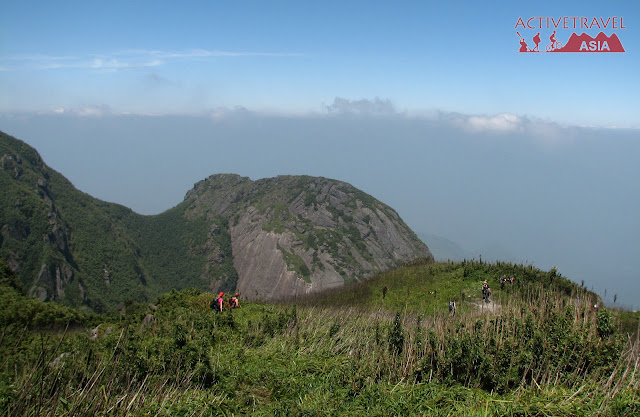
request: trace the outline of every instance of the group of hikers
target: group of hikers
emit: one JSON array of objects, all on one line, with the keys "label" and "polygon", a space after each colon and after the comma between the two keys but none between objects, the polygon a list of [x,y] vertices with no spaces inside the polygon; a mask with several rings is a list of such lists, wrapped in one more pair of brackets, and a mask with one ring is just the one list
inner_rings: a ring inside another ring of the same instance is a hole
[{"label": "group of hikers", "polygon": [[[489,286],[487,281],[485,279],[482,286],[482,297],[485,302],[489,303],[492,292]],[[515,281],[515,275],[508,276],[504,275],[499,278],[500,286],[501,290],[504,290],[505,284],[508,283],[512,285]]]},{"label": "group of hikers", "polygon": [[[487,280],[484,280],[482,287],[482,298],[487,304],[491,301],[490,297],[491,297],[492,292]],[[504,275],[499,278],[501,290],[504,290],[505,284],[509,282],[512,286],[515,281],[515,275],[508,276]]]},{"label": "group of hikers", "polygon": [[[488,280],[485,280],[482,285],[482,300],[486,303],[490,303],[491,299],[492,291],[488,284]],[[504,275],[500,277],[499,281],[502,289],[504,289],[505,284],[508,283],[513,284],[515,281],[515,275],[508,276]],[[456,311],[456,303],[455,298],[452,298],[449,303],[449,312],[451,316],[455,315]]]},{"label": "group of hikers", "polygon": [[508,282],[511,284],[513,284],[515,280],[515,275],[514,275],[507,277],[506,275],[502,275],[504,276],[500,277],[500,281],[501,289],[504,289],[505,283]]},{"label": "group of hikers", "polygon": [[[224,302],[224,292],[221,292],[212,300],[210,308],[216,311],[222,312],[224,308],[225,303]],[[229,309],[235,308],[239,308],[239,293],[235,293],[235,295],[230,298],[227,304]]]},{"label": "group of hikers", "polygon": [[[211,303],[211,309],[221,312],[224,310],[225,303],[224,300],[224,292],[220,292]],[[484,302],[489,303],[492,292],[487,280],[484,280],[482,287],[482,298]],[[239,306],[239,293],[237,293],[228,300],[227,305],[229,309],[238,308]],[[502,275],[499,280],[502,289],[504,289],[505,283],[513,284],[515,280],[515,275],[510,276]],[[449,311],[450,315],[455,315],[456,311],[456,303],[454,298],[452,298],[449,303]],[[383,290],[383,299],[386,294],[387,287],[385,286]]]}]

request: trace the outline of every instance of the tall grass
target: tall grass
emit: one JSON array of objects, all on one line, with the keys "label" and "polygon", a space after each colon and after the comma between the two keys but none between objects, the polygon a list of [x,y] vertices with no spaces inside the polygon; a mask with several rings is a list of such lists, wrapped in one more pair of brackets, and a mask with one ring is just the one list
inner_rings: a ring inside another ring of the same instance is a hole
[{"label": "tall grass", "polygon": [[426,318],[412,311],[402,315],[402,350],[396,350],[396,316],[387,310],[374,310],[357,307],[344,307],[333,309],[306,307],[299,310],[300,328],[294,331],[302,335],[305,352],[322,352],[327,355],[345,355],[352,364],[354,387],[361,387],[370,381],[393,385],[436,383],[450,387],[459,385],[509,396],[511,404],[532,404],[531,393],[542,393],[541,399],[559,409],[581,407],[585,410],[613,415],[632,414],[639,411],[637,394],[640,383],[638,376],[640,361],[638,339],[608,332],[599,317],[610,313],[594,310],[591,304],[559,295],[553,296],[541,285],[537,294],[529,290],[531,302],[526,304],[514,298],[503,298],[498,311],[482,312],[480,307],[474,312],[450,317],[443,312]]},{"label": "tall grass", "polygon": [[[554,282],[522,279],[521,286],[494,292],[492,309],[481,303],[476,293],[478,280],[495,275],[495,269],[484,273],[481,265],[416,265],[395,271],[400,280],[393,285],[384,277],[351,298],[352,302],[324,304],[325,298],[307,299],[295,306],[246,303],[240,309],[217,314],[208,308],[213,295],[191,290],[171,293],[160,298],[152,325],[141,326],[147,308],[130,308],[127,317],[104,317],[99,338],[91,340],[88,332],[44,332],[15,324],[1,329],[2,367],[0,371],[0,416],[114,416],[137,415],[207,416],[220,415],[498,415],[525,416],[587,415],[630,416],[640,414],[638,397],[640,362],[639,336],[617,331],[615,316],[607,309],[594,309],[590,294],[571,287],[574,297],[553,289]],[[451,285],[450,291],[466,295],[456,316],[450,316],[444,302],[449,294],[431,295],[432,279],[443,275]],[[390,288],[384,301],[378,290],[384,283]],[[375,302],[361,301],[374,296]],[[433,277],[424,272],[430,267]]]}]

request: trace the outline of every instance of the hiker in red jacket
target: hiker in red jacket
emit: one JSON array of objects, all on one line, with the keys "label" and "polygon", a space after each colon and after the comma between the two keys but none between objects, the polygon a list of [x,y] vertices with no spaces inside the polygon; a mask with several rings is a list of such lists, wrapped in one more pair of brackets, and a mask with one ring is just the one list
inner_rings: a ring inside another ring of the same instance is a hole
[{"label": "hiker in red jacket", "polygon": [[238,296],[239,298],[239,293],[235,293],[235,294],[229,301],[229,307],[232,308],[237,308],[239,307],[239,303]]},{"label": "hiker in red jacket", "polygon": [[220,292],[216,298],[212,301],[211,308],[219,312],[223,312],[223,306],[224,302],[223,298],[224,294],[223,292]]}]

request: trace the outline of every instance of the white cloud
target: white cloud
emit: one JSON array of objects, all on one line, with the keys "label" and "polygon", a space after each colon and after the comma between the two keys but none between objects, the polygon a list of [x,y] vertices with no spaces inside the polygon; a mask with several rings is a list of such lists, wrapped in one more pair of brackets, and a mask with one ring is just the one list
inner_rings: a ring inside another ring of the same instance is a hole
[{"label": "white cloud", "polygon": [[237,106],[233,108],[223,107],[218,107],[208,112],[208,116],[213,120],[218,121],[231,118],[231,117],[246,116],[253,114],[246,108],[241,106]]},{"label": "white cloud", "polygon": [[137,56],[151,56],[168,59],[175,58],[195,58],[218,57],[245,57],[249,56],[264,57],[296,57],[303,56],[303,54],[297,53],[262,52],[250,51],[237,51],[209,50],[196,48],[182,51],[142,50],[126,50],[115,53],[114,55]]},{"label": "white cloud", "polygon": [[399,114],[392,103],[389,99],[381,99],[377,97],[372,100],[367,99],[351,100],[339,97],[335,97],[333,103],[326,107],[329,114],[346,115],[377,116],[390,116]]},{"label": "white cloud", "polygon": [[425,117],[431,120],[444,123],[458,127],[471,132],[475,132],[479,133],[483,132],[504,133],[522,132],[525,131],[529,121],[526,117],[522,117],[511,113],[502,113],[495,115],[482,115],[464,114],[452,112],[445,112],[439,111]]},{"label": "white cloud", "polygon": [[153,67],[161,65],[163,61],[156,59],[148,61],[136,62],[133,61],[129,62],[123,61],[116,59],[111,58],[111,59],[94,58],[90,65],[91,68],[100,69],[114,69],[132,68],[149,67]]},{"label": "white cloud", "polygon": [[81,60],[67,60],[61,61],[55,58],[47,59],[42,59],[36,68],[41,69],[87,69],[110,70],[114,70],[132,68],[136,68],[153,67],[161,65],[163,62],[157,59],[145,61],[124,61],[113,58],[101,57],[95,57],[91,59]]},{"label": "white cloud", "polygon": [[159,66],[171,61],[224,57],[293,57],[302,56],[302,54],[296,53],[264,52],[248,51],[229,51],[198,49],[197,48],[180,51],[148,50],[126,50],[118,51],[107,54],[97,54],[85,56],[55,56],[42,54],[28,55],[19,55],[8,57],[0,57],[4,61],[11,63],[10,67],[2,66],[0,70],[19,69],[27,68],[44,70],[55,69],[64,69],[117,70],[134,68]]},{"label": "white cloud", "polygon": [[512,132],[523,131],[524,129],[525,120],[517,115],[506,113],[488,117],[486,116],[469,116],[466,120],[466,127],[476,131]]},{"label": "white cloud", "polygon": [[353,100],[335,96],[333,103],[326,108],[329,115],[353,115],[378,117],[379,116],[396,116],[401,118],[420,119],[430,120],[434,123],[457,127],[472,132],[487,132],[502,133],[525,132],[532,122],[528,118],[509,113],[502,113],[495,115],[478,115],[439,111],[432,113],[413,113],[401,112],[397,110],[391,100],[381,98]]},{"label": "white cloud", "polygon": [[502,136],[515,137],[513,134],[529,136],[547,147],[556,145],[561,142],[571,141],[576,138],[578,126],[565,126],[555,122],[508,113],[502,113],[494,115],[483,115],[465,114],[440,111],[423,117],[430,120],[434,123],[461,129],[472,134],[480,134],[485,133]]},{"label": "white cloud", "polygon": [[110,107],[106,105],[88,105],[82,106],[71,110],[72,113],[82,117],[97,117],[109,114],[113,114]]}]

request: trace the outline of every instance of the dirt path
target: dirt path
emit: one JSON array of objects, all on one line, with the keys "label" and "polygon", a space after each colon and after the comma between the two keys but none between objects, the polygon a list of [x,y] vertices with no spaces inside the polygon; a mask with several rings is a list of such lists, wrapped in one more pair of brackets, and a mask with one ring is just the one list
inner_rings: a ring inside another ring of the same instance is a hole
[{"label": "dirt path", "polygon": [[487,303],[483,301],[478,301],[476,302],[471,302],[471,304],[477,307],[479,312],[484,313],[492,313],[496,314],[500,312],[501,310],[501,306],[500,304],[495,302],[496,301],[491,301]]}]

